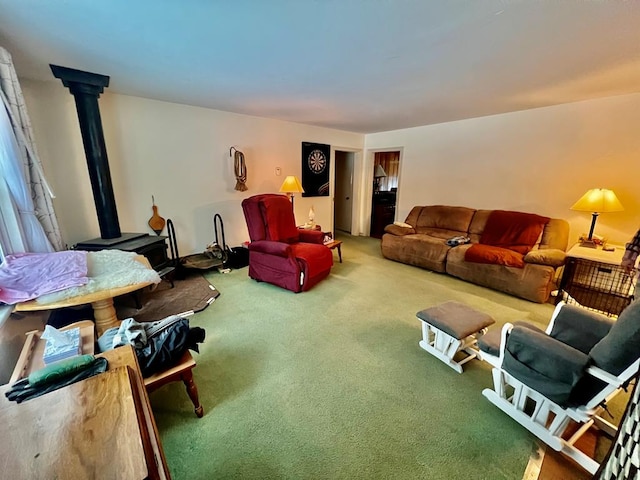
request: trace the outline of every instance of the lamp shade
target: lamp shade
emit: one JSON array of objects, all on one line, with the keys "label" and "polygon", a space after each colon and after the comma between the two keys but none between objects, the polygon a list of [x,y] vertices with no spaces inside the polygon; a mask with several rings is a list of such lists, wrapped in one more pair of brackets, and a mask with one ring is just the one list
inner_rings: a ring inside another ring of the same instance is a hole
[{"label": "lamp shade", "polygon": [[279,191],[283,193],[304,193],[304,190],[298,178],[292,175],[293,176],[287,176],[284,181]]},{"label": "lamp shade", "polygon": [[387,175],[384,169],[381,164],[376,164],[374,172],[374,178],[379,178],[386,177]]},{"label": "lamp shade", "polygon": [[612,190],[596,188],[587,191],[571,208],[571,210],[580,211],[596,212],[599,213],[624,211],[625,210],[615,194]]}]

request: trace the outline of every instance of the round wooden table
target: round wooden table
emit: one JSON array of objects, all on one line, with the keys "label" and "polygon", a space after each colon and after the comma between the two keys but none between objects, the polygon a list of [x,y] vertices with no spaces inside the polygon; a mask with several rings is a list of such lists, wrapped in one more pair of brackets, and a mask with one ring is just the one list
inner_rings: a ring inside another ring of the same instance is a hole
[{"label": "round wooden table", "polygon": [[[143,282],[136,284],[113,288],[73,297],[50,303],[41,303],[33,300],[16,304],[14,310],[17,311],[36,311],[49,310],[76,306],[86,304],[91,304],[93,309],[97,333],[99,337],[104,331],[110,328],[119,326],[120,322],[117,317],[113,299],[118,296],[136,291],[152,284],[152,282]],[[151,267],[146,257],[139,255],[135,259],[150,269]]]}]

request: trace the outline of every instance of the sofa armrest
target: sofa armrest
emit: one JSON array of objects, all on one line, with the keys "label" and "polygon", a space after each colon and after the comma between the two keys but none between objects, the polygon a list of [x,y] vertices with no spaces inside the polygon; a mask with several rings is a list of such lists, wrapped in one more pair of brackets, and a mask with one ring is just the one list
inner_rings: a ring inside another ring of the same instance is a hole
[{"label": "sofa armrest", "polygon": [[525,255],[524,259],[525,263],[529,263],[552,266],[557,268],[565,264],[566,254],[563,250],[557,249],[539,249],[535,250],[532,250]]},{"label": "sofa armrest", "polygon": [[576,349],[538,331],[520,326],[515,326],[507,336],[502,367],[505,371],[531,388],[563,407],[568,405],[571,392],[577,383],[584,375],[589,363],[589,357]]},{"label": "sofa armrest", "polygon": [[250,252],[256,252],[284,257],[289,257],[291,252],[290,245],[286,243],[282,242],[278,242],[266,240],[258,240],[250,243],[248,247]]},{"label": "sofa armrest", "polygon": [[387,233],[398,236],[402,236],[417,233],[413,227],[394,224],[385,225],[384,232]]},{"label": "sofa armrest", "polygon": [[300,230],[299,235],[299,242],[310,243],[323,244],[324,237],[324,233],[320,231],[314,230]]}]

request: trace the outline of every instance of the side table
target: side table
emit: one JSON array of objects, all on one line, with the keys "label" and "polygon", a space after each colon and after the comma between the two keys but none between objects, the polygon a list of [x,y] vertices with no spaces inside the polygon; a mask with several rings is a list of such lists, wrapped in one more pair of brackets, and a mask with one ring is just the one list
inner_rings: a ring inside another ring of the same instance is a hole
[{"label": "side table", "polygon": [[333,250],[337,248],[339,257],[339,262],[342,263],[341,248],[342,241],[340,240],[333,240],[329,242],[324,244],[325,246],[331,250]]},{"label": "side table", "polygon": [[634,276],[627,273],[620,265],[624,252],[624,246],[614,246],[614,251],[604,251],[600,246],[597,249],[575,245],[568,251],[565,265],[559,288],[559,300],[567,296],[568,303],[575,302],[587,308],[601,312],[609,316],[617,316],[632,301],[634,292]]}]

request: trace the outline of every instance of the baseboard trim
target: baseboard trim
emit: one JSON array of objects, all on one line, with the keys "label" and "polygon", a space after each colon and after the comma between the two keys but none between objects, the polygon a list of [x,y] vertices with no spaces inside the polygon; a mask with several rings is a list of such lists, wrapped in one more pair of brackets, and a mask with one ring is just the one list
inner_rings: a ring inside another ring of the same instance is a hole
[{"label": "baseboard trim", "polygon": [[546,447],[540,443],[536,441],[533,448],[531,455],[523,476],[523,480],[538,480],[539,478],[545,454]]}]

